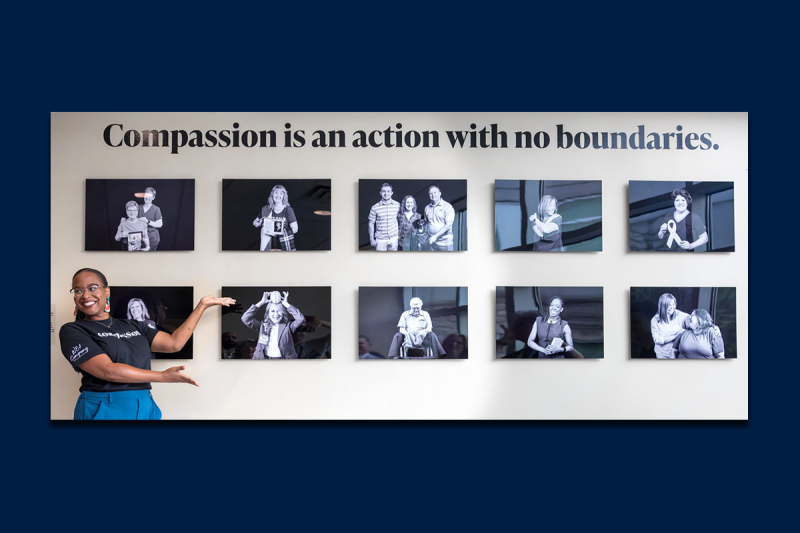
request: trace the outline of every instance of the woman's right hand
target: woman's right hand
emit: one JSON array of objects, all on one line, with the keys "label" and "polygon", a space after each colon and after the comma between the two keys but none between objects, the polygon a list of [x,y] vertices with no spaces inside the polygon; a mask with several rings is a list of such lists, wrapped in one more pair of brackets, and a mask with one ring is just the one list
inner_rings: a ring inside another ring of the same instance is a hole
[{"label": "woman's right hand", "polygon": [[176,367],[172,367],[167,369],[162,372],[165,378],[164,382],[173,383],[186,383],[194,385],[200,387],[195,380],[187,375],[181,373],[182,370],[185,370],[185,366],[178,366]]},{"label": "woman's right hand", "polygon": [[263,221],[264,220],[260,217],[256,217],[256,218],[253,222],[254,227],[260,227]]}]

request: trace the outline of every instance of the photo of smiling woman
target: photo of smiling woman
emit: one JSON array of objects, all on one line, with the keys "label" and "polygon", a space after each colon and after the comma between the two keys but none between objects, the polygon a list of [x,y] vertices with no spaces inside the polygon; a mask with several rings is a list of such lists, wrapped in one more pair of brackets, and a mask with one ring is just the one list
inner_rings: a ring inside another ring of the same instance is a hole
[{"label": "photo of smiling woman", "polygon": [[173,353],[179,351],[186,344],[206,309],[217,305],[228,306],[236,302],[232,298],[203,297],[183,324],[171,334],[145,326],[143,321],[115,319],[110,314],[110,300],[111,292],[107,278],[97,270],[84,267],[73,275],[71,292],[75,305],[75,321],[62,326],[59,333],[62,354],[81,375],[80,395],[74,410],[74,420],[104,419],[125,420],[161,420],[161,411],[152,399],[151,382],[186,383],[197,386],[196,381],[181,372],[185,366],[171,367],[164,371],[151,371],[151,352]]},{"label": "photo of smiling woman", "polygon": [[150,251],[150,244],[146,222],[138,218],[139,208],[138,204],[134,201],[129,201],[126,205],[127,219],[123,217],[120,222],[114,239],[122,243],[122,249],[129,251]]},{"label": "photo of smiling woman", "polygon": [[294,211],[290,206],[286,189],[283,185],[275,185],[270,194],[267,205],[263,206],[259,214],[253,222],[253,226],[260,229],[261,242],[260,251],[280,250],[285,251],[296,251],[294,235],[300,230]]},{"label": "photo of smiling woman", "polygon": [[603,287],[523,287],[497,286],[496,291],[496,358],[501,359],[598,359],[604,357]]},{"label": "photo of smiling woman", "polygon": [[[84,243],[86,251],[109,251],[113,250],[157,252],[194,249],[194,228],[195,182],[191,179],[87,179],[85,197],[85,224]],[[120,218],[122,206],[125,206],[126,217]],[[161,212],[169,214],[166,224]],[[158,197],[158,205],[154,204]]]},{"label": "photo of smiling woman", "polygon": [[[681,359],[717,359],[737,357],[736,340],[736,289],[731,287],[631,287],[631,358]],[[681,311],[679,307],[695,309],[691,314]]]},{"label": "photo of smiling woman", "polygon": [[331,180],[325,179],[223,179],[222,184],[222,251],[308,251],[331,250]]},{"label": "photo of smiling woman", "polygon": [[734,182],[669,181],[629,181],[629,238],[631,251],[684,252],[735,252],[734,215]]},{"label": "photo of smiling woman", "polygon": [[602,182],[598,180],[518,180],[496,179],[494,189],[495,251],[573,252],[602,252]]}]

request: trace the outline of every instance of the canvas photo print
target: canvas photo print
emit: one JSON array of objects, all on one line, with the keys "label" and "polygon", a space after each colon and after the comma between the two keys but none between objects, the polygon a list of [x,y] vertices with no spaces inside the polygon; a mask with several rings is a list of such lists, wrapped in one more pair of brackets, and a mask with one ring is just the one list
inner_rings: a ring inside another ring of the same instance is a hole
[{"label": "canvas photo print", "polygon": [[603,287],[519,287],[497,286],[496,291],[496,359],[604,359],[604,332]]},{"label": "canvas photo print", "polygon": [[276,359],[331,359],[331,287],[287,286],[269,286],[265,287],[222,287],[221,296],[235,299],[237,304],[222,308],[221,350],[221,359],[248,359],[253,360]]},{"label": "canvas photo print", "polygon": [[495,251],[593,252],[602,250],[602,182],[598,180],[495,180]]},{"label": "canvas photo print", "polygon": [[468,359],[468,291],[467,287],[359,287],[359,340],[358,359]]},{"label": "canvas photo print", "polygon": [[631,358],[670,359],[737,359],[736,305],[736,289],[732,287],[632,287],[630,292],[631,312]]},{"label": "canvas photo print", "polygon": [[735,252],[734,214],[734,182],[669,181],[629,181],[629,231],[630,251],[687,252]]},{"label": "canvas photo print", "polygon": [[410,251],[414,252],[431,251],[467,251],[467,180],[420,180],[416,179],[390,180],[360,179],[359,184],[359,221],[358,244],[359,250],[372,251]]},{"label": "canvas photo print", "polygon": [[222,183],[222,251],[306,251],[331,249],[331,181],[327,179],[225,179]]},{"label": "canvas photo print", "polygon": [[85,251],[120,251],[143,252],[186,250],[194,250],[195,181],[191,179],[86,179],[85,232]]},{"label": "canvas photo print", "polygon": [[[195,307],[193,287],[169,286],[110,286],[110,315],[115,320],[132,320],[143,322],[144,326],[171,334],[184,323]],[[190,337],[184,347],[178,353],[151,353],[151,359],[193,359],[193,337]]]}]

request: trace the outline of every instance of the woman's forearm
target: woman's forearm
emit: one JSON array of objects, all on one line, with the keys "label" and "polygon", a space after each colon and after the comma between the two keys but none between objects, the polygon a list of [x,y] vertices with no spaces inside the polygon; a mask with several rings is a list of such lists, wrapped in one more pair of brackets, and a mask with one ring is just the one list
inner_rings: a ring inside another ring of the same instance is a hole
[{"label": "woman's forearm", "polygon": [[112,363],[103,366],[100,370],[92,374],[98,378],[106,381],[120,383],[133,383],[164,382],[164,372],[141,369],[128,365],[120,363]]}]

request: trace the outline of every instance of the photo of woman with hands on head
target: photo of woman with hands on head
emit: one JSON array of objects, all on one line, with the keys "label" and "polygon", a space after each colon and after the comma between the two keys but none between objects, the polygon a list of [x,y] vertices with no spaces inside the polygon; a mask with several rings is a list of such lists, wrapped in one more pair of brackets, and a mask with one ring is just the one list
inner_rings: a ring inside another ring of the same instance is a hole
[{"label": "photo of woman with hands on head", "polygon": [[[279,291],[268,291],[263,293],[261,300],[249,308],[242,316],[242,322],[249,328],[258,332],[259,336],[253,359],[297,359],[293,335],[297,329],[305,323],[305,317],[299,310],[288,302],[289,292],[283,292],[283,297]],[[256,314],[265,305],[266,309],[263,322],[255,318]]]}]

